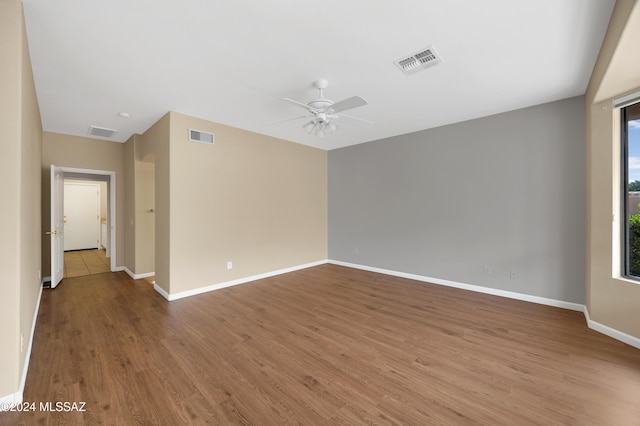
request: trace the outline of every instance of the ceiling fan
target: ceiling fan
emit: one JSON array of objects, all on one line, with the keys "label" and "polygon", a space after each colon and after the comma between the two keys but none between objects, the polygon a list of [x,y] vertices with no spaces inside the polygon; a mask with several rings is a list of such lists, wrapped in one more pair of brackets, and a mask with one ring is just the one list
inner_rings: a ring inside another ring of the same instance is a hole
[{"label": "ceiling fan", "polygon": [[369,104],[366,100],[358,96],[353,96],[338,102],[334,102],[324,97],[324,91],[328,85],[328,80],[321,79],[314,82],[313,86],[319,90],[319,98],[313,100],[306,104],[287,98],[282,99],[307,110],[309,114],[307,115],[292,118],[284,121],[298,120],[304,118],[310,118],[310,120],[301,127],[309,134],[320,137],[334,133],[338,127],[334,120],[345,119],[360,123],[373,124],[372,121],[344,114],[341,112]]}]

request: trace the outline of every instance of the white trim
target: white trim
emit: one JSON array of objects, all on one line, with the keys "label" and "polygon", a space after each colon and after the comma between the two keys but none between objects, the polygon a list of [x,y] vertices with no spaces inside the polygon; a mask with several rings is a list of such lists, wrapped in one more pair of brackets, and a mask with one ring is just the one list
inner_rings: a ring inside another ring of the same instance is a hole
[{"label": "white trim", "polygon": [[640,339],[602,324],[595,321],[591,320],[587,307],[585,306],[583,311],[586,319],[587,324],[589,328],[606,335],[612,338],[627,344],[636,348],[640,349]]},{"label": "white trim", "polygon": [[156,283],[154,282],[153,286],[154,290],[155,290],[159,293],[166,299],[169,301],[173,300],[169,294],[161,287]]},{"label": "white trim", "polygon": [[334,260],[329,259],[328,263],[357,269],[421,281],[435,284],[442,285],[488,294],[561,308],[576,311],[583,312],[585,316],[587,324],[589,328],[634,347],[640,349],[640,339],[597,322],[590,319],[589,313],[587,307],[581,304],[519,293],[451,281],[384,269]]},{"label": "white trim", "polygon": [[144,273],[140,274],[135,274],[131,271],[125,266],[121,267],[132,279],[136,280],[152,276],[156,275],[155,274],[155,272]]},{"label": "white trim", "polygon": [[174,294],[169,294],[155,282],[153,283],[154,289],[166,299],[172,301],[199,294],[274,276],[327,263],[342,266],[424,282],[508,298],[581,312],[585,315],[586,321],[589,328],[632,346],[640,349],[640,339],[591,320],[586,306],[582,304],[530,295],[463,283],[413,274],[356,264],[328,259],[266,273],[208,286]]},{"label": "white trim", "polygon": [[328,263],[343,266],[405,278],[425,282],[457,288],[476,292],[494,295],[519,300],[556,307],[583,312],[584,305],[576,303],[530,295],[503,290],[475,285],[468,284],[441,279],[400,272],[356,264],[333,260],[329,260]]},{"label": "white trim", "polygon": [[7,407],[7,410],[10,406],[11,407],[21,403],[22,401],[22,391],[20,391],[13,394],[7,395],[3,397],[0,397],[0,414],[3,411],[1,407]]},{"label": "white trim", "polygon": [[154,284],[154,289],[160,293],[166,300],[172,301],[191,296],[220,289],[270,277],[287,273],[320,265],[325,264],[329,261],[325,259],[318,261],[295,266],[261,274],[251,276],[234,280],[202,287],[177,293],[170,294],[156,284]]},{"label": "white trim", "polygon": [[38,313],[43,290],[42,284],[43,280],[40,286],[31,327],[30,334],[26,351],[18,392],[5,396],[0,398],[0,407],[8,405],[11,406],[23,402],[23,396],[30,359]]},{"label": "white trim", "polygon": [[25,359],[21,378],[19,391],[20,395],[20,402],[22,402],[22,396],[24,389],[28,370],[34,336],[35,334],[35,330],[43,289],[42,284],[39,289],[37,300],[32,322]]},{"label": "white trim", "polygon": [[[324,260],[306,264],[258,275],[200,288],[171,295],[154,282],[152,287],[166,299],[170,301],[223,288],[290,272],[327,263],[389,275],[430,283],[520,300],[583,312],[589,328],[636,348],[640,349],[640,339],[592,320],[586,306],[579,304],[495,289],[406,273],[333,260]],[[0,398],[0,404],[19,404],[22,400],[36,324],[42,292],[41,285],[35,312],[25,362],[22,373],[19,391],[15,393]],[[115,269],[119,271],[124,271],[132,275],[127,268],[122,266]],[[42,282],[46,281],[48,277],[44,277]]]},{"label": "white trim", "polygon": [[613,107],[616,108],[621,108],[640,102],[640,92],[636,92],[629,94],[613,100]]}]

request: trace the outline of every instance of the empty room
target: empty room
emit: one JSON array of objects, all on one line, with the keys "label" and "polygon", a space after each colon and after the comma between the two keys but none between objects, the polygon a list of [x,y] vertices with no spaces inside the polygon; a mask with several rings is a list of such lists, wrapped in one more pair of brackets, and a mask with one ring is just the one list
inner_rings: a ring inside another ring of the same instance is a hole
[{"label": "empty room", "polygon": [[505,425],[553,424],[640,425],[640,58],[640,5],[637,0],[443,1],[307,2],[165,1],[0,0],[0,137],[4,208],[0,214],[2,279],[0,366],[0,424],[211,424],[280,425],[284,424]]}]

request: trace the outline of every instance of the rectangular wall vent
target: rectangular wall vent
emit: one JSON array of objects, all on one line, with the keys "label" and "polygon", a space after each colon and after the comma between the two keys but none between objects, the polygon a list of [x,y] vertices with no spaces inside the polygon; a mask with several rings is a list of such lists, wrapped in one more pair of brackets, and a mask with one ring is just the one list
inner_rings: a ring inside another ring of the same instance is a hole
[{"label": "rectangular wall vent", "polygon": [[428,47],[413,54],[406,56],[393,62],[407,75],[410,75],[440,63],[443,62],[441,58],[437,53],[433,47]]},{"label": "rectangular wall vent", "polygon": [[90,126],[89,131],[89,135],[94,136],[106,138],[110,138],[114,136],[117,131],[117,130],[105,128],[94,126]]},{"label": "rectangular wall vent", "polygon": [[212,145],[215,143],[215,137],[213,133],[193,129],[189,129],[189,141],[202,143]]}]

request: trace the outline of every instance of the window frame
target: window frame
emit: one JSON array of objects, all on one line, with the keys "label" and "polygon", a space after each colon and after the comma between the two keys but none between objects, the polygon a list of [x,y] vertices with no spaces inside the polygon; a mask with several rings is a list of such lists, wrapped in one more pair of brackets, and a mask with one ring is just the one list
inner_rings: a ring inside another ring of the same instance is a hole
[{"label": "window frame", "polygon": [[621,227],[621,263],[622,277],[640,281],[640,277],[636,277],[630,274],[630,257],[629,234],[629,194],[628,190],[629,186],[629,149],[627,115],[626,106],[620,108],[620,115],[621,161],[621,192],[622,196],[621,199],[622,203],[621,210],[622,220],[620,221]]},{"label": "window frame", "polygon": [[621,263],[620,267],[621,275],[624,278],[635,281],[640,283],[640,276],[631,275],[631,248],[630,244],[629,207],[629,132],[627,108],[640,104],[640,92],[628,96],[613,103],[615,107],[619,108],[620,130],[620,143],[621,163],[620,172],[621,206],[620,235],[621,237],[620,246],[621,254],[620,259]]}]

